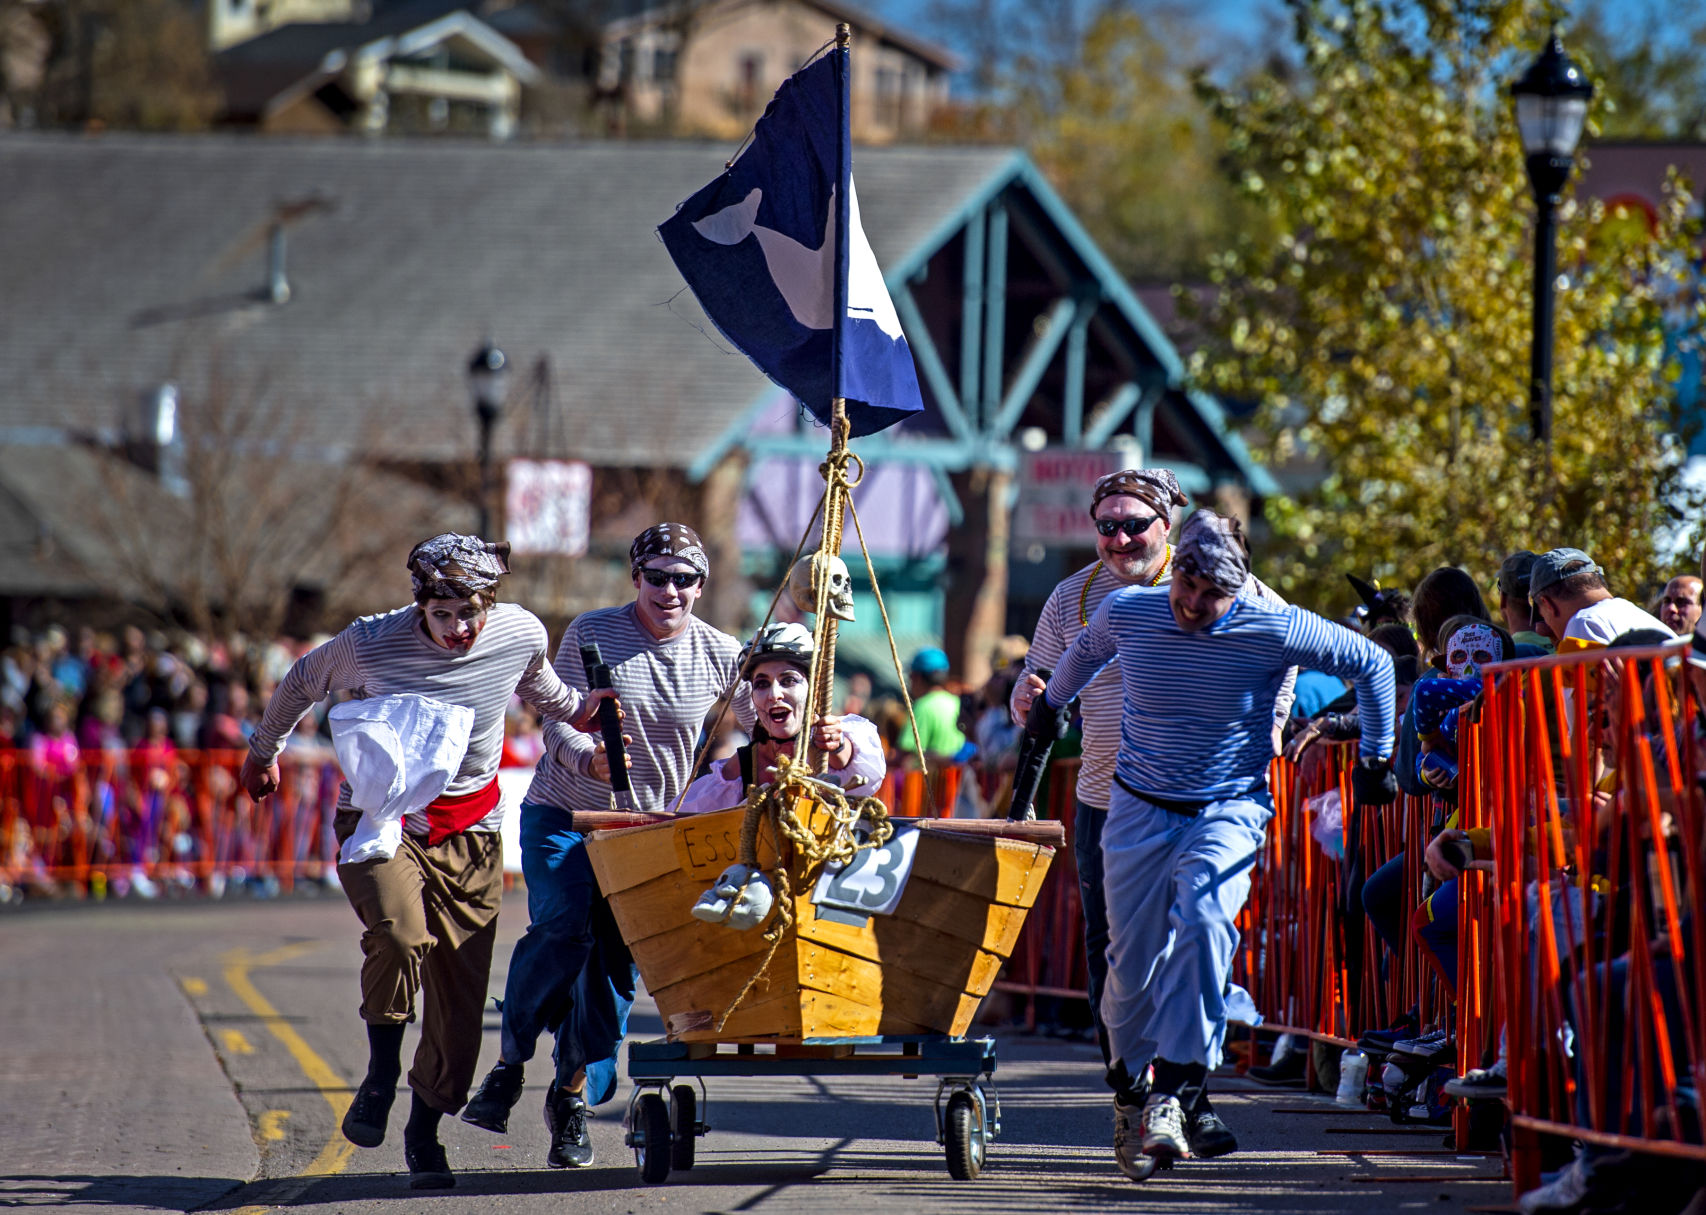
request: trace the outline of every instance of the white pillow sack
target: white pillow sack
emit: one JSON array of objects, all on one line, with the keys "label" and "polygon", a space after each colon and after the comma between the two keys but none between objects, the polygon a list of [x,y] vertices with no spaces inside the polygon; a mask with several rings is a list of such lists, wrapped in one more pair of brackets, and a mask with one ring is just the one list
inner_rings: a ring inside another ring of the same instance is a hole
[{"label": "white pillow sack", "polygon": [[339,850],[340,863],[354,863],[378,857],[392,858],[401,842],[403,820],[408,813],[420,811],[439,797],[458,772],[469,743],[475,718],[474,709],[411,694],[395,694],[339,703],[329,713],[333,743],[341,770],[351,789],[351,802],[362,813],[360,824]]}]

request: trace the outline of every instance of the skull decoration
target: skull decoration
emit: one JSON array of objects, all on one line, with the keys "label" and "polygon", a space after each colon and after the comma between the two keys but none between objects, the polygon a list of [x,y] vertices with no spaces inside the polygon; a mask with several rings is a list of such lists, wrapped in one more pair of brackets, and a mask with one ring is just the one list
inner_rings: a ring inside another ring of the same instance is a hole
[{"label": "skull decoration", "polygon": [[712,886],[703,893],[690,914],[703,922],[723,924],[743,931],[764,923],[774,906],[774,891],[769,879],[761,872],[739,863],[728,867]]},{"label": "skull decoration", "polygon": [[851,622],[855,619],[851,577],[846,563],[838,555],[825,557],[819,552],[802,558],[790,572],[789,591],[797,607],[803,612],[814,613],[818,610],[814,590],[816,563],[822,560],[827,562],[829,587],[828,613],[838,619]]}]

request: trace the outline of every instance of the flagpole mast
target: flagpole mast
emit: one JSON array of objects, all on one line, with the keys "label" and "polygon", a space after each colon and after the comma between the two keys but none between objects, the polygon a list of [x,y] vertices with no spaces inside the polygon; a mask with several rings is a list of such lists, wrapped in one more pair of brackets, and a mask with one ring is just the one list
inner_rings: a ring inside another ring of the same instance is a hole
[{"label": "flagpole mast", "polygon": [[[850,63],[851,25],[842,21],[837,26],[833,56],[837,90],[837,118],[833,229],[835,256],[833,289],[834,305],[831,333],[832,387],[831,446],[823,470],[829,488],[825,503],[823,533],[813,571],[817,608],[816,653],[813,666],[814,682],[808,702],[816,713],[832,712],[836,642],[839,621],[825,609],[828,602],[829,558],[841,555],[843,508],[849,425],[847,418],[842,336],[848,313],[850,250],[849,234],[851,205]],[[827,771],[829,756],[819,753],[813,756],[818,772]]]}]

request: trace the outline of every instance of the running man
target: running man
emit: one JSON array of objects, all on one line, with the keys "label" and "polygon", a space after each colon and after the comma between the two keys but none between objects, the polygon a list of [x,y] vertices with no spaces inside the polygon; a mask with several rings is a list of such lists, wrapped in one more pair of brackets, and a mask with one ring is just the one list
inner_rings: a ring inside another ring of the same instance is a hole
[{"label": "running man", "polygon": [[[1041,611],[1025,664],[1025,676],[1016,683],[1009,705],[1015,721],[1024,723],[1034,697],[1045,688],[1038,671],[1056,667],[1064,653],[1086,628],[1105,599],[1124,586],[1165,587],[1173,576],[1174,548],[1167,542],[1177,510],[1188,502],[1173,471],[1163,468],[1121,470],[1098,479],[1092,490],[1089,514],[1095,529],[1098,560],[1057,585]],[[1109,933],[1101,841],[1112,789],[1121,735],[1122,691],[1117,657],[1079,692],[1083,737],[1082,759],[1077,778],[1073,841],[1083,910],[1088,1000],[1105,1066],[1111,1062],[1107,1034],[1101,1018],[1101,999],[1106,977]],[[1215,1114],[1205,1092],[1189,1120],[1188,1134],[1195,1157],[1215,1157],[1237,1150],[1236,1138]],[[1291,712],[1294,677],[1285,679],[1275,705],[1276,730]],[[1273,605],[1284,606],[1284,600],[1253,577],[1250,590]]]},{"label": "running man", "polygon": [[[473,710],[473,725],[460,767],[438,800],[406,817],[395,853],[337,866],[342,888],[363,924],[362,1011],[371,1050],[368,1069],[341,1125],[346,1139],[365,1148],[382,1144],[399,1077],[405,1024],[415,1019],[417,994],[424,994],[420,1041],[408,1079],[413,1096],[403,1144],[412,1189],[447,1188],[455,1184],[437,1129],[442,1116],[462,1108],[477,1066],[484,1003],[502,890],[501,799],[497,778],[506,709],[516,693],[558,725],[557,747],[594,723],[598,700],[565,686],[548,664],[548,636],[540,620],[521,606],[495,602],[510,545],[444,533],[414,547],[407,562],[414,589],[414,605],[358,620],[296,662],[275,690],[241,767],[240,782],[254,801],[270,796],[279,786],[278,757],[302,716],[334,690],[351,690],[361,699],[401,693]],[[341,785],[334,829],[341,846],[363,825],[347,781]]]},{"label": "running man", "polygon": [[1244,904],[1272,805],[1267,786],[1275,708],[1288,668],[1303,667],[1354,679],[1364,728],[1353,784],[1359,802],[1381,804],[1392,801],[1393,674],[1390,654],[1362,637],[1300,608],[1275,606],[1252,592],[1248,546],[1238,522],[1201,509],[1186,522],[1174,555],[1174,578],[1166,590],[1130,586],[1108,595],[1030,710],[1029,729],[1053,738],[1049,720],[1117,656],[1123,688],[1121,736],[1102,848],[1110,931],[1108,974],[1101,1009],[1110,1044],[1109,1084],[1115,1091],[1115,1158],[1123,1173],[1141,1182],[1158,1166],[1191,1156],[1187,1124],[1221,1058],[1227,1019],[1226,995],[1237,939],[1234,919]]},{"label": "running man", "polygon": [[[464,1121],[503,1134],[522,1091],[524,1070],[542,1033],[554,1034],[556,1069],[544,1106],[550,1140],[547,1162],[553,1168],[588,1167],[595,1157],[586,1118],[588,1107],[609,1100],[616,1088],[616,1056],[637,982],[635,968],[596,883],[573,813],[610,808],[609,760],[600,741],[550,726],[547,748],[522,807],[521,842],[530,924],[512,953],[502,1008],[501,1056],[463,1112]],[[706,714],[735,683],[740,642],[692,615],[710,568],[698,533],[681,523],[660,523],[640,534],[630,548],[630,569],[637,597],[629,604],[583,613],[568,627],[556,657],[556,672],[572,687],[587,685],[580,646],[596,642],[622,703],[632,791],[640,811],[667,812],[691,777],[695,746]],[[750,696],[736,695],[736,716],[750,722]]]}]

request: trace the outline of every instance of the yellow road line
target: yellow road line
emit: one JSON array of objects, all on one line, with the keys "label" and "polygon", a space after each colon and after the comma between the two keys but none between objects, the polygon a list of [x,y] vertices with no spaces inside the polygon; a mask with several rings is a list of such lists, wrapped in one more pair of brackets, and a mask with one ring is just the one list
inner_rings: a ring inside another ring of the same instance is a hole
[{"label": "yellow road line", "polygon": [[250,1055],[254,1053],[254,1048],[240,1030],[227,1028],[221,1032],[221,1040],[226,1053],[236,1055]]},{"label": "yellow road line", "polygon": [[207,995],[208,986],[205,980],[197,977],[184,977],[181,981],[181,986],[187,995],[194,997]]},{"label": "yellow road line", "polygon": [[284,1140],[286,1134],[284,1124],[291,1116],[291,1111],[282,1109],[271,1109],[262,1114],[259,1120],[259,1131],[261,1138],[270,1141]]},{"label": "yellow road line", "polygon": [[[350,1085],[323,1060],[255,987],[250,978],[250,970],[280,964],[321,947],[318,942],[302,942],[255,955],[239,949],[225,956],[223,977],[230,988],[290,1053],[307,1078],[315,1085],[332,1110],[334,1122],[339,1128],[352,1100]],[[356,1149],[354,1145],[342,1138],[341,1129],[335,1132],[315,1158],[300,1175],[305,1177],[337,1174],[346,1168]]]}]

